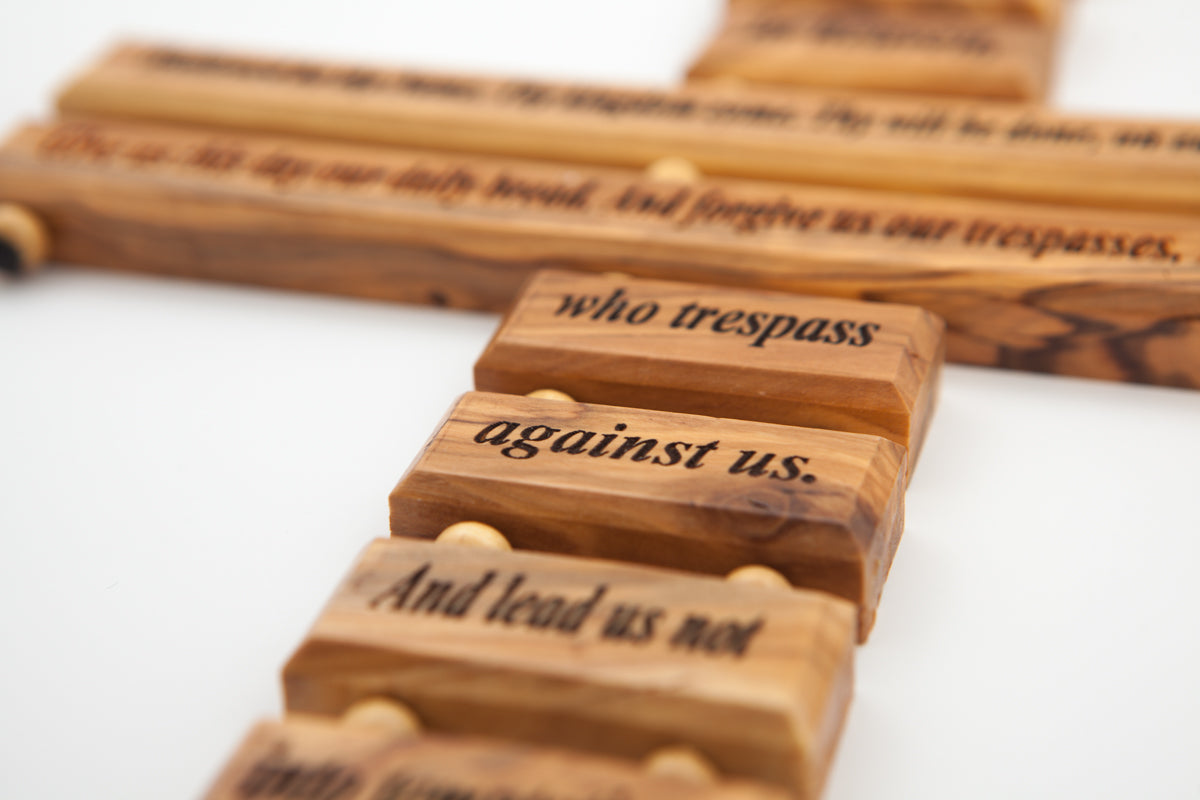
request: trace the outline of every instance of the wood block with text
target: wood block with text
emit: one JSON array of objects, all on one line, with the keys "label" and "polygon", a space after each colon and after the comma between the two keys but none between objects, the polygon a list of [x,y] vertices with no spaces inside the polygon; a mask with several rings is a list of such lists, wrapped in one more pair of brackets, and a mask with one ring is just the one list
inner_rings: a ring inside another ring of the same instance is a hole
[{"label": "wood block with text", "polygon": [[639,276],[919,305],[947,320],[947,359],[960,362],[1126,381],[1200,388],[1200,224],[1197,219],[709,178],[690,184],[659,180],[628,170],[432,153],[251,134],[92,119],[25,126],[0,147],[0,202],[19,203],[44,221],[56,260],[118,269],[467,308],[505,309],[528,276],[541,265],[602,272],[617,269]]},{"label": "wood block with text", "polygon": [[253,728],[227,762],[205,796],[206,800],[266,800],[284,798],[304,800],[491,800],[757,800],[783,800],[789,795],[767,786],[732,780],[711,786],[645,774],[639,766],[616,759],[497,741],[431,735],[415,737],[392,736],[384,732],[351,728],[324,718],[296,715],[280,722],[261,722]]},{"label": "wood block with text", "polygon": [[529,281],[475,366],[475,385],[478,390],[522,394],[543,388],[560,389],[579,402],[644,408],[887,436],[907,448],[912,470],[933,413],[945,347],[941,320],[917,307],[810,297],[638,279],[627,276],[542,271]]},{"label": "wood block with text", "polygon": [[824,0],[805,3],[780,3],[773,0],[734,3],[721,30],[688,71],[693,80],[734,79],[771,84],[970,97],[1038,103],[1046,93],[1051,71],[1055,29],[1029,20],[989,18],[936,9],[879,7]]},{"label": "wood block with text", "polygon": [[[1063,0],[853,0],[845,4],[866,7],[874,7],[890,9],[927,10],[949,11],[982,15],[983,19],[1001,19],[1005,18],[1035,20],[1042,24],[1055,25],[1060,19],[1063,9]],[[743,4],[770,2],[780,6],[793,6],[811,3],[815,0],[729,0],[729,5],[734,8]]]},{"label": "wood block with text", "polygon": [[388,697],[410,708],[430,733],[495,737],[640,761],[655,749],[684,745],[699,751],[726,778],[752,779],[782,787],[800,799],[819,796],[851,697],[855,627],[853,606],[823,593],[754,586],[636,566],[537,554],[504,552],[402,539],[373,542],[340,587],[282,673],[288,712],[338,716],[363,698]]},{"label": "wood block with text", "polygon": [[634,562],[710,574],[724,574],[743,565],[760,564],[777,570],[795,586],[819,589],[849,600],[859,606],[859,632],[864,641],[874,622],[879,598],[902,533],[907,456],[903,447],[883,437],[682,414],[476,392],[462,396],[390,495],[392,534],[430,538],[458,521],[475,520],[497,527],[517,548]]},{"label": "wood block with text", "polygon": [[489,154],[642,168],[663,157],[686,158],[704,173],[773,180],[1174,213],[1200,213],[1200,122],[1087,117],[1016,104],[947,99],[884,97],[795,88],[695,85],[670,90],[499,79],[299,61],[148,46],[119,48],[69,86],[59,98],[63,113],[119,116]]}]

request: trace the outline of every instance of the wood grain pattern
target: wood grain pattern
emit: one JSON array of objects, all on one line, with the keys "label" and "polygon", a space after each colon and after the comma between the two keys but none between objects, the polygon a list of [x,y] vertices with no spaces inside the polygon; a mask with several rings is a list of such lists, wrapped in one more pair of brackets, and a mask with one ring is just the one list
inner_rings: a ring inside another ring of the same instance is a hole
[{"label": "wood grain pattern", "polygon": [[[845,5],[891,9],[928,10],[949,11],[982,15],[986,18],[1001,19],[1007,18],[1036,20],[1044,24],[1057,24],[1063,13],[1063,0],[846,0]],[[810,3],[814,0],[768,0],[780,6],[789,6]],[[758,3],[764,0],[729,0],[730,7],[736,7],[744,3]]]},{"label": "wood grain pattern", "polygon": [[865,639],[873,624],[879,597],[902,532],[906,457],[903,447],[880,437],[726,419],[484,393],[469,393],[460,399],[390,496],[392,534],[430,538],[459,520],[476,520],[497,527],[516,548],[612,559],[721,575],[746,564],[761,564],[780,571],[793,585],[823,590],[854,602],[860,609],[860,636]]},{"label": "wood grain pattern", "polygon": [[908,448],[911,473],[933,412],[944,352],[943,322],[917,307],[760,292],[605,275],[541,271],[530,280],[474,367],[475,385],[478,390],[525,395],[545,386],[563,391],[578,401],[872,434],[888,438]]},{"label": "wood grain pattern", "polygon": [[560,800],[782,800],[789,795],[767,786],[743,781],[731,781],[712,786],[647,775],[636,765],[615,759],[496,741],[443,736],[395,737],[347,727],[323,718],[295,714],[282,722],[264,721],[255,726],[235,751],[205,796],[206,800]]},{"label": "wood grain pattern", "polygon": [[630,171],[406,151],[243,134],[90,120],[26,126],[0,148],[0,200],[20,201],[42,216],[52,231],[54,259],[104,267],[467,308],[504,310],[533,270],[547,265],[602,273],[616,269],[639,276],[920,305],[948,323],[948,358],[952,361],[1124,381],[1200,388],[1200,223],[1195,219],[710,179],[691,186],[653,181]]},{"label": "wood grain pattern", "polygon": [[852,605],[822,593],[763,588],[629,565],[393,539],[373,543],[348,575],[282,674],[288,711],[337,716],[357,700],[378,695],[396,699],[414,710],[428,731],[510,739],[639,760],[658,748],[683,744],[695,748],[729,778],[750,778],[783,787],[799,798],[819,796],[851,695],[855,619]]},{"label": "wood grain pattern", "polygon": [[889,99],[797,89],[699,86],[660,90],[508,80],[273,59],[129,45],[119,49],[68,87],[58,101],[65,112],[112,115],[502,155],[643,168],[657,159],[675,155],[690,160],[706,174],[1165,212],[1200,213],[1200,123],[1096,118],[1056,113],[1026,105],[906,98]]},{"label": "wood grain pattern", "polygon": [[742,1],[733,5],[720,31],[688,71],[690,79],[736,79],[776,85],[926,94],[1040,103],[1046,94],[1050,77],[1055,30],[1035,21],[999,19],[935,9],[867,6],[827,0],[804,3],[780,3],[775,0]]},{"label": "wood grain pattern", "polygon": [[0,200],[19,201],[42,215],[51,230],[54,259],[112,268],[466,308],[505,309],[530,273],[543,265],[704,283],[920,305],[947,320],[949,360],[1106,379],[1198,387],[1200,378],[1200,223],[1192,219],[713,179],[690,185],[649,180],[637,172],[326,143],[267,136],[93,120],[26,126],[0,148]]}]

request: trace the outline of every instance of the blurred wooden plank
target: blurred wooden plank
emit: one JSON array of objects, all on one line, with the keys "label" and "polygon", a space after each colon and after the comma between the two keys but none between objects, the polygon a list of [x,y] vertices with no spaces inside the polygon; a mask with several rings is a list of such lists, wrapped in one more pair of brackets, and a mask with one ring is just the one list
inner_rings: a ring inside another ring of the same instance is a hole
[{"label": "blurred wooden plank", "polygon": [[[1043,24],[1053,25],[1058,23],[1062,15],[1064,3],[1060,0],[843,0],[843,4],[864,7],[874,7],[890,9],[925,10],[949,11],[981,15],[985,18],[998,19],[1008,18],[1036,20]],[[730,6],[736,7],[744,3],[771,2],[780,6],[802,5],[815,0],[729,0]]]},{"label": "blurred wooden plank", "polygon": [[60,97],[60,108],[67,113],[89,113],[521,157],[640,167],[669,155],[688,159],[704,172],[742,177],[1165,212],[1200,213],[1200,123],[1089,117],[1053,112],[1026,105],[926,99],[891,99],[795,89],[692,86],[672,90],[562,84],[306,62],[148,46],[124,46],[77,79]]},{"label": "blurred wooden plank", "polygon": [[1039,103],[1044,98],[1050,81],[1056,30],[1031,20],[1001,19],[923,8],[883,7],[817,0],[805,3],[781,3],[774,0],[743,1],[733,5],[720,31],[690,68],[689,77],[700,80],[736,80],[789,86],[937,95]]},{"label": "blurred wooden plank", "polygon": [[280,722],[262,722],[254,727],[228,761],[205,797],[209,800],[267,800],[271,798],[303,798],[307,800],[394,800],[424,798],[468,800],[475,798],[539,798],[543,800],[583,800],[588,797],[638,800],[782,800],[788,795],[768,787],[734,780],[711,786],[646,774],[638,765],[608,758],[495,741],[428,735],[408,738],[348,727],[327,719],[297,715]]}]

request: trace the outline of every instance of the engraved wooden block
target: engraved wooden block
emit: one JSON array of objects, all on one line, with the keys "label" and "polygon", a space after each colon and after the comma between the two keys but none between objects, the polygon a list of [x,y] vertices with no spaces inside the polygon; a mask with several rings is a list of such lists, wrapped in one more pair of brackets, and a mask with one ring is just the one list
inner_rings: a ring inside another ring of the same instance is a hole
[{"label": "engraved wooden block", "polygon": [[462,397],[390,495],[392,534],[429,538],[459,520],[476,520],[497,527],[516,548],[622,560],[711,574],[724,574],[746,564],[761,564],[777,570],[796,586],[823,590],[854,602],[860,610],[860,635],[864,640],[874,621],[879,597],[902,532],[906,460],[905,448],[881,437],[736,420],[474,392]]},{"label": "engraved wooden block", "polygon": [[[504,309],[537,266],[554,266],[599,272],[616,269],[640,276],[920,305],[946,319],[949,360],[1098,378],[1197,387],[1200,381],[1200,224],[1194,219],[706,178],[696,183],[656,180],[634,171],[431,153],[145,124],[78,120],[23,127],[0,148],[0,200],[21,203],[45,221],[54,259],[112,268],[469,308]],[[33,253],[27,215],[17,214],[0,238],[16,233],[14,251]]]},{"label": "engraved wooden block", "polygon": [[543,271],[530,280],[475,366],[476,389],[525,395],[545,386],[560,390],[581,402],[651,409],[879,435],[907,447],[911,472],[934,410],[944,351],[943,322],[921,308],[637,279],[632,277]]},{"label": "engraved wooden block", "polygon": [[1097,118],[1058,113],[1026,105],[909,98],[894,99],[790,88],[690,86],[672,91],[481,78],[274,59],[147,46],[121,47],[65,90],[59,101],[64,112],[116,115],[513,156],[642,167],[668,155],[688,159],[706,174],[1165,212],[1200,213],[1200,123]]},{"label": "engraved wooden block", "polygon": [[[853,0],[856,6],[917,10],[932,10],[979,14],[992,19],[1014,18],[1036,20],[1044,24],[1057,24],[1061,17],[1063,8],[1062,0]],[[800,5],[822,0],[769,0],[780,6]],[[729,5],[734,8],[745,3],[759,3],[765,0],[729,0]]]},{"label": "engraved wooden block", "polygon": [[282,673],[288,712],[337,716],[363,698],[383,696],[405,703],[429,732],[488,736],[639,760],[658,748],[687,744],[709,760],[724,778],[754,779],[784,788],[797,797],[817,798],[831,760],[852,690],[854,611],[850,604],[822,593],[759,587],[622,564],[395,539],[374,542],[346,578]]},{"label": "engraved wooden block", "polygon": [[1002,100],[1038,102],[1045,96],[1051,73],[1054,29],[1031,20],[993,18],[938,9],[881,7],[823,0],[805,3],[780,3],[773,0],[742,1],[733,5],[722,29],[689,71],[691,79],[738,79],[771,84],[971,97]]},{"label": "engraved wooden block", "polygon": [[743,781],[729,781],[710,786],[647,774],[636,765],[615,759],[496,741],[431,735],[414,738],[396,737],[372,731],[348,728],[328,719],[298,715],[281,722],[262,722],[254,727],[227,763],[205,797],[209,800],[267,800],[274,797],[310,800],[580,800],[783,800],[790,795],[771,787]]}]

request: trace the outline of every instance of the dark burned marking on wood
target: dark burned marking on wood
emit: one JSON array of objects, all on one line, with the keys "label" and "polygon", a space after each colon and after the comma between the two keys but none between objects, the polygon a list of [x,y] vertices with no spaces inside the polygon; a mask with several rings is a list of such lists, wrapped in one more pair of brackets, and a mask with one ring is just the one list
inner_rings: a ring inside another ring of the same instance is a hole
[{"label": "dark burned marking on wood", "polygon": [[778,339],[861,348],[870,346],[883,326],[879,323],[757,311],[737,308],[731,309],[703,305],[692,300],[660,318],[661,304],[655,300],[633,299],[625,287],[617,287],[607,295],[565,294],[553,315],[559,321],[622,323],[630,325],[644,325],[658,317],[658,327],[703,335],[711,333],[747,338],[749,347],[763,348],[770,342]]},{"label": "dark burned marking on wood", "polygon": [[885,51],[904,49],[926,52],[951,52],[967,56],[984,58],[995,55],[1002,47],[985,25],[948,24],[945,20],[925,22],[903,18],[893,18],[856,9],[852,13],[833,12],[822,14],[813,22],[780,14],[767,14],[750,21],[744,29],[749,38],[761,41],[791,40],[809,38],[823,44],[873,47]]},{"label": "dark burned marking on wood", "polygon": [[[1168,384],[1186,388],[1195,388],[1195,382],[1183,375],[1164,376],[1153,373],[1143,352],[1145,347],[1157,339],[1168,338],[1181,331],[1188,322],[1200,324],[1200,298],[1195,315],[1188,317],[1173,317],[1157,320],[1149,325],[1131,330],[1123,330],[1113,323],[1063,311],[1054,310],[1048,307],[1058,294],[1071,296],[1065,287],[1055,287],[1026,293],[1022,297],[1024,304],[1071,327],[1068,332],[1047,338],[1045,347],[1032,350],[1002,349],[999,364],[1008,367],[1046,373],[1058,373],[1057,359],[1071,350],[1073,342],[1090,337],[1096,339],[1125,381],[1161,384],[1168,378]],[[1112,289],[1092,282],[1070,286],[1070,292],[1094,288],[1098,290]]]},{"label": "dark burned marking on wood", "polygon": [[629,800],[634,795],[626,786],[619,784],[604,788],[590,781],[590,787],[582,790],[583,794],[569,793],[553,793],[542,787],[527,789],[515,784],[505,784],[478,786],[470,784],[461,774],[450,776],[421,773],[411,767],[390,772],[377,790],[370,795],[369,800]]},{"label": "dark burned marking on wood", "polygon": [[237,795],[248,800],[268,800],[272,798],[286,798],[290,800],[345,800],[355,794],[363,785],[362,777],[349,765],[332,760],[317,763],[291,758],[286,743],[279,743],[269,752],[253,764],[237,786]]},{"label": "dark burned marking on wood", "polygon": [[375,580],[371,573],[352,581],[352,591],[364,596],[367,611],[437,618],[448,623],[470,619],[489,626],[573,639],[586,635],[614,644],[652,644],[660,634],[667,636],[670,648],[690,654],[713,656],[728,655],[739,659],[746,655],[751,643],[768,622],[761,614],[749,620],[732,617],[717,618],[706,612],[620,601],[620,588],[614,589],[607,583],[596,583],[576,589],[546,589],[538,586],[540,576],[523,571],[505,575],[494,569],[481,570],[474,575],[447,577],[438,572],[436,563],[430,560],[380,588],[367,585]]},{"label": "dark burned marking on wood", "polygon": [[1115,338],[1110,345],[1114,358],[1123,368],[1131,381],[1186,388],[1196,388],[1196,382],[1184,370],[1154,374],[1144,366],[1147,362],[1143,352],[1146,346],[1161,338],[1169,338],[1186,333],[1186,327],[1189,323],[1200,326],[1200,312],[1191,317],[1171,318],[1161,320],[1142,330],[1129,333]]},{"label": "dark burned marking on wood", "polygon": [[740,657],[744,654],[752,639],[766,622],[761,616],[747,623],[731,620],[716,622],[699,615],[688,615],[669,642],[673,649],[680,649],[690,652],[700,651],[714,654],[728,652]]},{"label": "dark burned marking on wood", "polygon": [[[1078,282],[1028,291],[1014,298],[997,296],[983,291],[975,292],[971,297],[981,303],[1000,303],[1020,306],[1031,313],[1062,324],[1067,328],[1063,333],[1041,336],[1039,344],[1027,346],[1004,344],[1002,337],[1011,335],[1004,330],[985,333],[962,324],[971,312],[955,307],[936,309],[946,321],[948,335],[962,341],[969,341],[994,350],[996,356],[987,363],[1003,368],[1048,374],[1079,374],[1062,368],[1058,360],[1080,349],[1081,344],[1087,348],[1102,350],[1108,364],[1117,368],[1120,381],[1195,389],[1200,387],[1200,381],[1183,371],[1157,372],[1144,354],[1144,349],[1158,339],[1187,334],[1185,326],[1190,323],[1200,325],[1200,290],[1195,293],[1194,314],[1152,320],[1149,324],[1130,327],[1076,313],[1052,309],[1049,305],[1057,295],[1069,300],[1092,289],[1113,292],[1121,288],[1095,282]],[[862,293],[861,299],[876,302],[905,303],[933,309],[938,306],[937,297],[918,292],[871,291]]]},{"label": "dark burned marking on wood", "polygon": [[[471,439],[476,444],[500,447],[499,454],[511,460],[526,461],[545,453],[561,456],[583,456],[664,467],[680,467],[687,470],[696,470],[709,466],[711,454],[722,451],[720,439],[705,443],[671,440],[664,436],[623,435],[630,427],[625,423],[614,424],[612,433],[512,420],[496,420],[485,424]],[[784,482],[799,480],[807,484],[815,483],[819,478],[807,469],[810,458],[795,454],[780,454],[752,449],[738,449],[736,458],[727,447],[722,457],[733,462],[725,469],[730,475]]]}]

